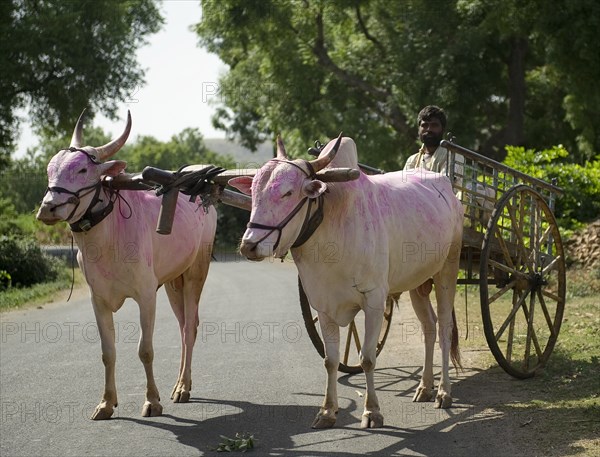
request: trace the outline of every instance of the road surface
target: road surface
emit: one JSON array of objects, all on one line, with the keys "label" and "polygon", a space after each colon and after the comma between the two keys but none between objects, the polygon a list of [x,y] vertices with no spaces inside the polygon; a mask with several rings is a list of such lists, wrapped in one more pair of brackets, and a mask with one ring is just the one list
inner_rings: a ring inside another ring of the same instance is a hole
[{"label": "road surface", "polygon": [[[394,318],[387,343],[377,362],[376,381],[386,427],[367,431],[359,429],[364,389],[364,376],[339,374],[340,409],[336,428],[316,431],[309,428],[324,394],[325,369],[303,326],[298,299],[296,269],[291,262],[267,261],[252,263],[237,258],[213,262],[200,304],[200,327],[194,355],[192,399],[189,404],[174,404],[168,399],[178,371],[179,347],[178,327],[163,290],[160,289],[155,334],[155,374],[165,412],[162,417],[144,418],[140,415],[144,399],[145,377],[136,351],[139,332],[137,304],[128,300],[116,315],[118,407],[112,420],[97,422],[88,419],[102,394],[103,378],[99,339],[93,313],[85,290],[65,304],[65,293],[41,307],[1,314],[0,337],[0,456],[189,456],[214,455],[222,435],[233,437],[238,431],[253,434],[257,444],[251,455],[306,456],[400,455],[405,456],[498,456],[533,455],[510,440],[519,431],[518,421],[505,421],[503,415],[486,407],[494,389],[507,390],[513,382],[501,372],[497,386],[479,386],[478,373],[470,369],[458,376],[453,372],[455,405],[449,410],[434,409],[434,403],[412,403],[412,395],[418,383],[423,349],[418,325],[409,304],[402,300]],[[439,352],[436,348],[436,370],[439,370]]]}]

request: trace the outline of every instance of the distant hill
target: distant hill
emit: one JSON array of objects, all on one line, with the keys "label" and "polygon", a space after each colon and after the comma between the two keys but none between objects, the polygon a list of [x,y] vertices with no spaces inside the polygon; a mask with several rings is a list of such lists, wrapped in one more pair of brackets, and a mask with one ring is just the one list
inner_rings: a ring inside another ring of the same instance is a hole
[{"label": "distant hill", "polygon": [[209,150],[221,155],[229,155],[240,167],[255,168],[259,168],[266,162],[273,157],[273,146],[271,142],[265,142],[258,147],[257,151],[253,152],[237,143],[222,139],[204,139],[204,143]]}]

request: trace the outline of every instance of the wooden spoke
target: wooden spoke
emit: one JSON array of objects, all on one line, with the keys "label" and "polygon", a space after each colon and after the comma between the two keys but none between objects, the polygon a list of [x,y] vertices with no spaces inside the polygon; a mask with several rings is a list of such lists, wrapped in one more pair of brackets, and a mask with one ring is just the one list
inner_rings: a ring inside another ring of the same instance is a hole
[{"label": "wooden spoke", "polygon": [[550,298],[557,302],[561,302],[561,301],[560,297],[551,291],[548,290],[544,290],[540,292],[545,296]]},{"label": "wooden spoke", "polygon": [[347,365],[349,360],[349,355],[351,347],[351,343],[354,338],[355,345],[358,353],[360,353],[361,347],[360,339],[356,327],[355,321],[354,320],[349,324],[344,353],[343,363]]},{"label": "wooden spoke", "polygon": [[541,291],[537,291],[537,294],[540,305],[540,309],[541,308],[545,318],[547,326],[551,333],[551,336],[555,338],[557,337],[557,335],[555,331],[554,324],[552,321],[552,317],[551,317],[543,295]]},{"label": "wooden spoke", "polygon": [[530,316],[527,315],[527,311],[525,306],[522,307],[526,319],[527,325],[527,334],[525,344],[525,350],[523,360],[523,367],[528,370],[529,366],[529,360],[531,349],[531,342],[533,335],[533,324],[534,306],[533,308],[534,301],[530,299]]},{"label": "wooden spoke", "polygon": [[522,278],[527,278],[529,277],[526,273],[508,266],[502,264],[494,260],[489,259],[491,260],[488,260],[489,265],[499,269],[506,272]]},{"label": "wooden spoke", "polygon": [[489,298],[489,304],[493,303],[495,301],[511,290],[512,290],[516,283],[516,280],[513,280]]},{"label": "wooden spoke", "polygon": [[360,353],[361,349],[361,345],[360,340],[356,327],[356,326],[353,321],[352,324],[352,333],[354,337],[355,342],[357,351],[358,352]]},{"label": "wooden spoke", "polygon": [[548,276],[551,271],[554,270],[555,266],[557,266],[558,263],[563,261],[562,257],[558,256],[553,259],[546,267],[542,269],[542,273],[544,276]]},{"label": "wooden spoke", "polygon": [[[513,228],[516,236],[516,246],[520,253],[519,258],[521,260],[528,258],[528,250],[524,243],[525,237],[522,228],[522,220],[517,223],[516,217],[514,214],[514,209],[510,205],[507,207],[511,222],[515,225],[511,228]],[[531,273],[533,270],[533,265],[529,262],[525,262],[525,263]],[[523,208],[521,207],[521,213],[523,212]],[[520,201],[523,203],[523,200]]]},{"label": "wooden spoke", "polygon": [[518,298],[516,304],[514,304],[512,309],[508,316],[504,322],[500,327],[497,332],[495,336],[495,341],[499,341],[502,335],[510,323],[514,322],[514,316],[522,306],[524,301],[528,295],[529,291],[524,294]]}]

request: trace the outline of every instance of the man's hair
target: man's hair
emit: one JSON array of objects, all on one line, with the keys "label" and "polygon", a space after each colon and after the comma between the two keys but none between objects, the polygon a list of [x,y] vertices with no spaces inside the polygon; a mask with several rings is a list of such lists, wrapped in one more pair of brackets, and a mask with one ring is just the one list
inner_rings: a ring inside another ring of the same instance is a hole
[{"label": "man's hair", "polygon": [[417,120],[419,126],[422,120],[426,120],[427,121],[433,118],[437,118],[440,122],[443,129],[445,129],[447,120],[444,110],[434,105],[428,105],[419,112]]}]

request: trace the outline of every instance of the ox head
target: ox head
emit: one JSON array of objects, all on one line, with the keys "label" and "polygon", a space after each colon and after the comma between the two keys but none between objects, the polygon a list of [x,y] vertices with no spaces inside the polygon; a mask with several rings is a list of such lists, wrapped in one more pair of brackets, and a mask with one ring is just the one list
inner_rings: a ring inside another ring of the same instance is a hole
[{"label": "ox head", "polygon": [[79,220],[98,196],[101,189],[101,176],[115,176],[124,170],[126,166],[126,162],[115,160],[104,162],[118,151],[125,143],[131,130],[131,116],[128,111],[126,128],[122,134],[117,138],[103,146],[98,147],[82,146],[82,134],[84,110],[78,120],[72,136],[70,147],[59,151],[50,161],[47,167],[48,187],[40,208],[35,218],[50,226],[61,221],[74,222]]},{"label": "ox head", "polygon": [[327,188],[326,183],[316,178],[316,173],[326,167],[335,157],[342,138],[341,133],[337,140],[326,147],[318,158],[311,161],[301,160],[289,160],[282,140],[277,137],[277,157],[268,162],[252,177],[240,177],[231,179],[228,184],[247,194],[252,195],[252,205],[249,223],[241,241],[240,252],[249,260],[261,260],[272,255],[276,257],[283,257],[299,237],[309,210],[308,202],[321,196]]}]

